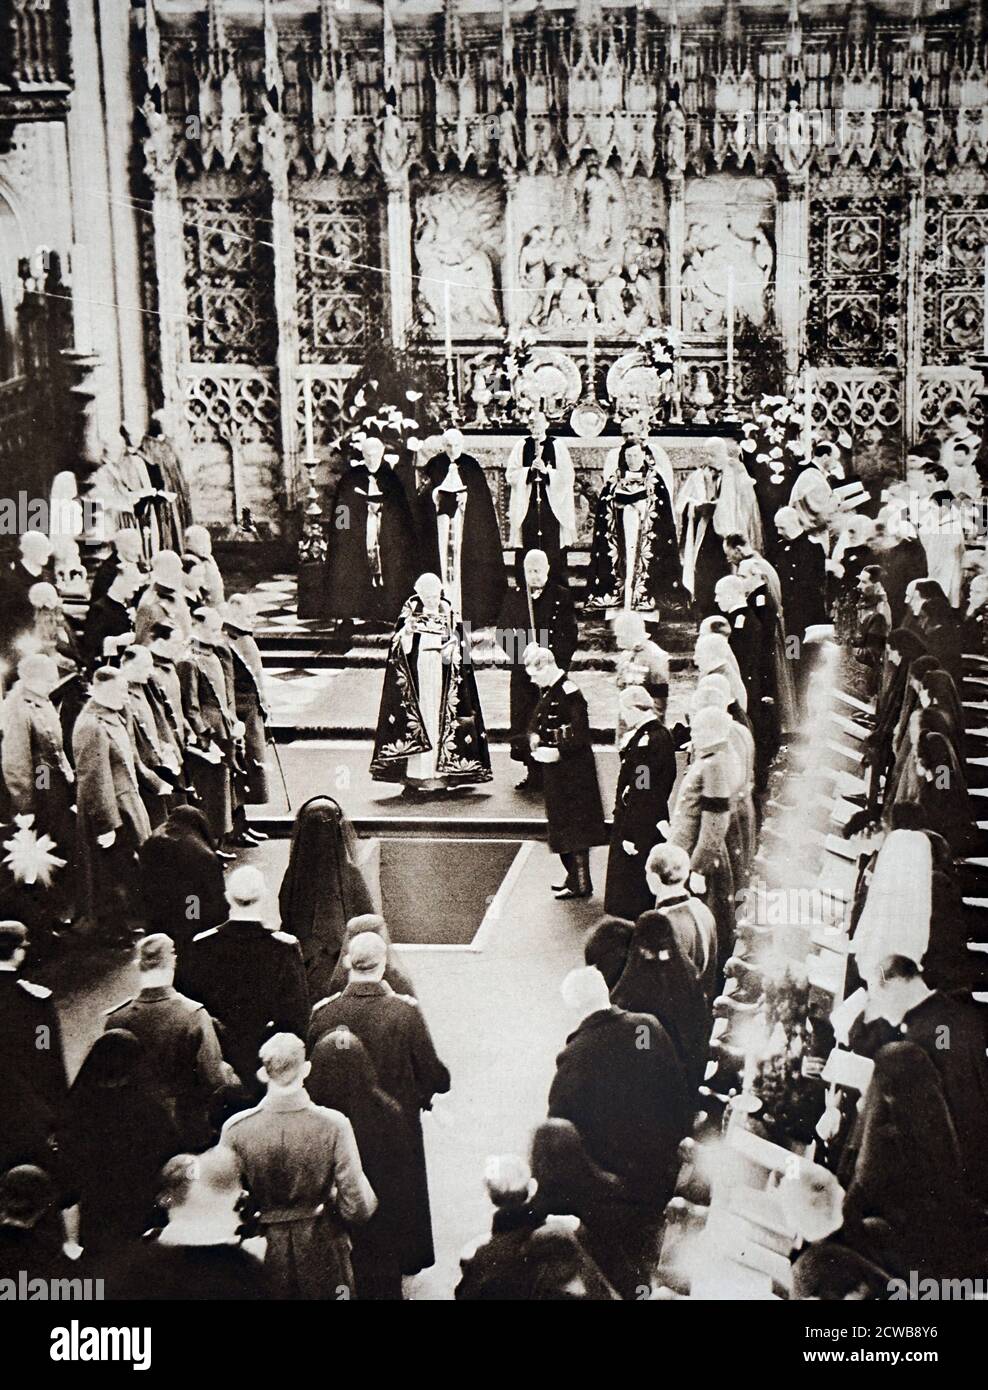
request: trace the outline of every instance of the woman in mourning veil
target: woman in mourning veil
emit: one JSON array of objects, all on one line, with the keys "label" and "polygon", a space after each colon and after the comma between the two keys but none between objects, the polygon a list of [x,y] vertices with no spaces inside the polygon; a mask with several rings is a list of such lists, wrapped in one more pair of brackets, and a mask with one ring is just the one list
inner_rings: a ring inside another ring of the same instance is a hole
[{"label": "woman in mourning veil", "polygon": [[282,929],[300,939],[312,1000],[330,994],[330,983],[343,943],[348,920],[360,914],[375,912],[379,906],[377,886],[370,871],[368,845],[362,845],[339,803],[327,795],[316,795],[305,802],[296,815],[288,864],[279,892]]},{"label": "woman in mourning veil", "polygon": [[305,1086],[315,1104],[343,1113],[351,1122],[364,1171],[379,1203],[370,1220],[351,1231],[352,1255],[358,1298],[396,1301],[402,1298],[401,1276],[416,1270],[415,1183],[408,1180],[414,1163],[403,1113],[395,1100],[381,1088],[373,1062],[360,1040],[350,1030],[341,1026],[321,1036],[312,1050],[310,1074]]},{"label": "woman in mourning veil", "polygon": [[667,917],[659,911],[651,910],[640,915],[631,934],[625,966],[610,994],[612,1005],[625,1010],[650,1014],[657,1018],[671,1039],[692,1091],[700,1084],[707,1061],[712,1020],[696,967],[685,954]]},{"label": "woman in mourning veil", "polygon": [[151,1223],[161,1166],[180,1148],[180,1138],[164,1106],[149,1085],[145,1048],[131,1031],[111,1028],[96,1038],[71,1087],[57,1134],[59,1167],[64,1191],[80,1209],[78,1240],[88,1254],[99,1254],[138,1240]]}]

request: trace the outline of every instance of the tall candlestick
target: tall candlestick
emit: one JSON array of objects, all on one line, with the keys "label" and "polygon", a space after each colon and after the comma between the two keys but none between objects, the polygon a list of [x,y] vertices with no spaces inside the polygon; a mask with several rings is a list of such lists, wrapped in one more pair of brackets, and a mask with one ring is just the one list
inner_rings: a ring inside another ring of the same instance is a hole
[{"label": "tall candlestick", "polygon": [[806,459],[810,458],[812,450],[812,420],[813,398],[813,369],[807,365],[804,371],[804,398],[803,443],[804,455]]},{"label": "tall candlestick", "polygon": [[726,302],[726,351],[727,357],[726,368],[725,401],[724,417],[728,420],[737,419],[735,405],[734,337],[734,266],[728,266],[727,271]]},{"label": "tall candlestick", "polygon": [[595,318],[591,318],[588,335],[587,348],[587,400],[596,401],[595,378],[596,373],[595,366]]},{"label": "tall candlestick", "polygon": [[456,407],[455,390],[455,379],[452,346],[451,305],[450,283],[448,279],[443,281],[444,329],[444,341],[447,387],[447,400],[450,416],[454,413]]},{"label": "tall candlestick", "polygon": [[305,428],[306,462],[315,462],[314,447],[312,386],[310,376],[306,374],[303,379],[304,424]]},{"label": "tall candlestick", "polygon": [[988,245],[986,245],[984,251],[984,273],[983,296],[983,355],[988,356]]}]

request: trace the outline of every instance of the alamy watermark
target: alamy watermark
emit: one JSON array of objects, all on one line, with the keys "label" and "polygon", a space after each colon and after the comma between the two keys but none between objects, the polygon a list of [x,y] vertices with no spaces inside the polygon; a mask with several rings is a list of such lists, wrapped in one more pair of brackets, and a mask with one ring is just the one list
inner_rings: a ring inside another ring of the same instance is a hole
[{"label": "alamy watermark", "polygon": [[50,537],[74,537],[84,534],[101,538],[104,516],[102,504],[98,499],[77,497],[56,499],[33,497],[22,490],[13,497],[0,497],[0,536],[18,536],[31,531],[40,532]]}]

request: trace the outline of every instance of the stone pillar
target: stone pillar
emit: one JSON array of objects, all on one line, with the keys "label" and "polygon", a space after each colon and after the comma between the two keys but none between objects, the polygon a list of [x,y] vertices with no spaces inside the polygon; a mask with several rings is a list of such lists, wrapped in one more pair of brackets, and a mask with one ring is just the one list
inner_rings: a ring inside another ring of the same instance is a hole
[{"label": "stone pillar", "polygon": [[396,347],[403,345],[412,322],[413,310],[410,190],[407,169],[400,176],[387,180],[386,249],[387,286],[390,315],[392,343]]},{"label": "stone pillar", "polygon": [[901,381],[902,399],[902,430],[904,445],[912,441],[920,434],[920,370],[923,358],[922,341],[923,332],[921,271],[925,198],[924,181],[922,173],[908,175],[909,209],[906,233],[905,312],[903,355],[903,369]]},{"label": "stone pillar", "polygon": [[805,171],[789,174],[784,185],[780,185],[776,213],[776,316],[789,373],[796,373],[804,350],[809,273],[808,202],[808,179]]},{"label": "stone pillar", "polygon": [[112,250],[90,249],[112,261],[119,348],[121,406],[123,421],[137,438],[144,435],[148,414],[141,294],[141,268],[136,218],[147,214],[136,211],[131,202],[129,163],[133,142],[133,102],[130,87],[130,7],[113,0],[98,0],[98,13],[103,111],[106,133],[107,173]]},{"label": "stone pillar", "polygon": [[[117,450],[123,417],[122,370],[116,303],[117,295],[106,128],[102,92],[102,67],[97,25],[96,0],[68,0],[74,90],[66,122],[74,248],[72,275],[75,329],[92,340],[85,345],[100,358],[92,373],[90,390],[95,402],[93,411],[94,429],[101,444]],[[126,46],[122,60],[126,72],[129,65]]]},{"label": "stone pillar", "polygon": [[276,113],[271,113],[265,121],[261,133],[264,166],[270,180],[274,253],[274,289],[278,336],[277,361],[282,469],[288,514],[294,513],[300,496],[296,418],[296,381],[299,355],[296,306],[297,300],[294,215],[290,196],[284,123]]},{"label": "stone pillar", "polygon": [[668,302],[670,325],[674,332],[680,332],[682,328],[681,277],[685,235],[685,203],[684,190],[685,180],[682,173],[670,171],[668,175],[668,236],[667,277],[669,297]]},{"label": "stone pillar", "polygon": [[175,165],[166,121],[156,127],[157,143],[146,142],[147,171],[152,184],[152,215],[158,319],[159,365],[167,434],[177,445],[188,435],[185,411],[185,385],[182,374],[182,364],[187,360],[184,237],[184,224],[175,173]]}]

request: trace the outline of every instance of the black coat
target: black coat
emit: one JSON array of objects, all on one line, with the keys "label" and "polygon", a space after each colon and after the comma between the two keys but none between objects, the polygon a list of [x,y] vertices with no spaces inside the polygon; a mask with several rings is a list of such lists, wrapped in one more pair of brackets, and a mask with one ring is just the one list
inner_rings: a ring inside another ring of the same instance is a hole
[{"label": "black coat", "polygon": [[33,1163],[47,1168],[51,1153],[49,1143],[63,1109],[68,1089],[59,1022],[50,990],[21,978],[16,972],[4,971],[0,973],[0,1172],[21,1163]]},{"label": "black coat", "polygon": [[654,1017],[611,1007],[591,1013],[568,1038],[564,1050],[559,1054],[548,1102],[549,1116],[568,1119],[577,1127],[586,1151],[596,1163],[621,1178],[625,1197],[662,1208],[672,1195],[679,1167],[677,1148],[688,1129],[691,1111],[685,1076],[671,1039]]},{"label": "black coat", "polygon": [[881,566],[884,587],[891,611],[893,626],[898,626],[902,621],[905,611],[905,592],[910,582],[928,575],[926,553],[919,538],[907,538],[886,549],[877,548],[873,561]]},{"label": "black coat", "polygon": [[[569,670],[578,642],[578,626],[573,602],[568,586],[550,580],[538,597],[532,601],[532,614],[529,613],[527,590],[524,584],[508,592],[503,603],[496,632],[497,641],[510,660],[510,730],[513,758],[517,761],[529,761],[528,724],[539,698],[539,690],[526,673],[523,661],[524,652],[529,643],[535,642],[551,650],[561,671]],[[534,629],[530,623],[534,616]]]},{"label": "black coat", "polygon": [[367,1049],[356,1036],[341,1032],[324,1034],[312,1049],[312,1067],[306,1087],[314,1103],[344,1114],[351,1122],[364,1172],[377,1198],[378,1206],[370,1220],[351,1231],[352,1258],[358,1298],[381,1297],[401,1298],[400,1276],[414,1272],[418,1265],[416,1202],[419,1195],[414,1154],[406,1121],[398,1102],[381,1088]]},{"label": "black coat", "polygon": [[412,509],[403,487],[390,466],[383,462],[374,477],[381,493],[379,545],[381,566],[381,584],[375,584],[366,548],[366,530],[369,504],[367,493],[371,475],[365,464],[349,467],[339,481],[329,533],[324,604],[326,616],[393,622],[421,572]]},{"label": "black coat", "polygon": [[[622,749],[611,834],[604,905],[607,912],[633,920],[655,904],[645,880],[645,862],[652,847],[665,839],[658,823],[668,821],[669,801],[677,771],[672,735],[657,719],[650,719],[634,732]],[[630,856],[623,847],[625,841],[634,845],[637,852]]]},{"label": "black coat", "polygon": [[826,558],[823,548],[804,533],[793,540],[781,540],[776,549],[773,563],[779,577],[781,587],[784,629],[787,636],[793,634],[801,639],[807,627],[824,624],[828,621],[825,598],[826,586]]},{"label": "black coat", "polygon": [[90,604],[86,619],[81,642],[82,656],[88,668],[101,664],[105,638],[123,635],[134,630],[134,613],[124,605],[104,594],[101,598]]},{"label": "black coat", "polygon": [[[141,894],[149,931],[171,935],[181,956],[194,936],[225,921],[228,914],[222,863],[211,844],[205,819],[195,808],[180,808],[142,844],[138,852]],[[202,822],[198,833],[194,826],[196,818]]]},{"label": "black coat", "polygon": [[283,1030],[304,1037],[308,1016],[308,997],[301,948],[296,938],[271,930],[258,921],[228,921],[193,938],[180,961],[176,987],[186,996],[204,1004],[221,1028],[222,1049],[250,1095],[259,1094],[257,1076],[259,1048],[268,1037]]},{"label": "black coat", "polygon": [[435,1263],[425,1155],[420,1112],[431,1107],[433,1095],[449,1091],[450,1074],[436,1053],[424,1016],[414,1000],[395,993],[383,982],[353,982],[340,994],[331,997],[313,1011],[309,1034],[309,1048],[313,1053],[320,1038],[341,1024],[351,1030],[364,1045],[375,1068],[381,1088],[399,1104],[405,1123],[410,1155],[406,1179],[410,1200],[410,1215],[416,1225],[406,1253],[407,1273],[414,1273]]},{"label": "black coat", "polygon": [[[467,494],[462,547],[461,593],[463,620],[476,628],[496,622],[507,586],[501,535],[493,499],[482,467],[474,457],[463,454],[455,461]],[[428,569],[443,577],[439,554],[439,536],[435,494],[449,471],[450,460],[447,454],[441,453],[433,458],[423,471],[424,489],[418,496],[417,518],[422,550],[421,554],[423,569]]]},{"label": "black coat", "polygon": [[529,733],[537,735],[543,746],[555,748],[561,753],[558,761],[538,764],[542,767],[549,847],[556,854],[579,852],[607,842],[607,837],[585,697],[576,685],[563,677],[547,690],[543,691],[529,723]]}]

